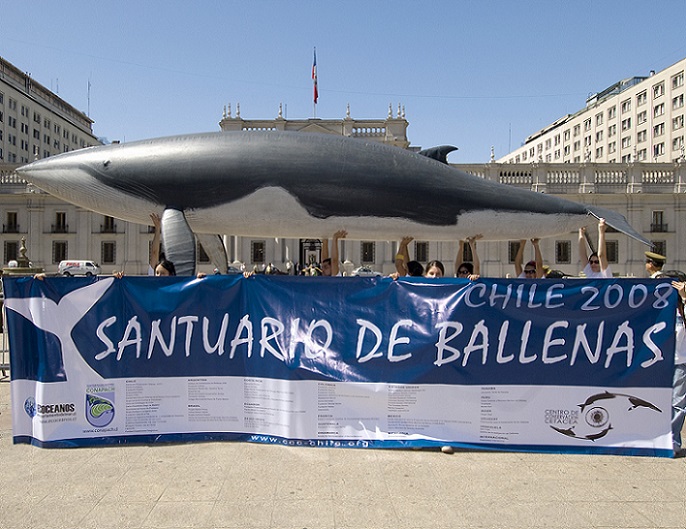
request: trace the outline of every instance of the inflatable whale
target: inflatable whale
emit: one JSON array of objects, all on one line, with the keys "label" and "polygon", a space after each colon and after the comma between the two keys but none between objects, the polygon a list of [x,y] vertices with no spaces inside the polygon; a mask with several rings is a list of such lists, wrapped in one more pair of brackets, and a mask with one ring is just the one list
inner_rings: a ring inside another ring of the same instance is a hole
[{"label": "inflatable whale", "polygon": [[[444,146],[428,150],[426,156],[396,147],[334,135],[271,131],[241,131],[184,135],[87,148],[40,160],[16,169],[21,176],[39,188],[70,203],[126,221],[148,224],[150,213],[162,211],[162,231],[165,254],[178,265],[195,259],[194,234],[225,234],[262,237],[317,238],[345,228],[349,239],[398,240],[407,234],[419,239],[438,241],[462,239],[480,233],[484,240],[506,240],[552,236],[577,230],[590,222],[588,217],[605,218],[608,225],[644,243],[651,244],[615,212],[490,181],[465,173],[442,162],[453,147]],[[201,242],[210,244],[206,236]]]}]

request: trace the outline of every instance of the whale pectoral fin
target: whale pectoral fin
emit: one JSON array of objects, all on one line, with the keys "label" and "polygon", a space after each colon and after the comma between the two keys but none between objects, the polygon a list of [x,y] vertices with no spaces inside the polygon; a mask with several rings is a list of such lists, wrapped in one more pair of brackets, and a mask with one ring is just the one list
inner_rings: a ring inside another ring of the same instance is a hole
[{"label": "whale pectoral fin", "polygon": [[161,222],[162,240],[162,245],[166,260],[173,262],[177,275],[195,275],[196,253],[195,237],[187,221],[183,212],[177,209],[167,208],[163,213]]},{"label": "whale pectoral fin", "polygon": [[586,205],[587,213],[597,219],[604,218],[606,222],[606,224],[619,231],[651,247],[652,243],[635,230],[632,227],[624,216],[614,211],[600,207]]},{"label": "whale pectoral fin", "polygon": [[226,273],[228,269],[228,261],[226,249],[222,239],[219,235],[207,234],[195,234],[198,240],[206,253],[216,268],[222,273]]}]

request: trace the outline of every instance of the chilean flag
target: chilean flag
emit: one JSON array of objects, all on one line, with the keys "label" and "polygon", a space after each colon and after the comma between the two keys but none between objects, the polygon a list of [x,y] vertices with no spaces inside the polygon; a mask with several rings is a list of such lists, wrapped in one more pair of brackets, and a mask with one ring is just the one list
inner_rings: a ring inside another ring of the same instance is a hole
[{"label": "chilean flag", "polygon": [[318,85],[317,80],[316,51],[316,47],[314,50],[314,57],[312,69],[313,91],[314,89],[313,96],[314,100],[314,104],[317,104],[318,98]]}]

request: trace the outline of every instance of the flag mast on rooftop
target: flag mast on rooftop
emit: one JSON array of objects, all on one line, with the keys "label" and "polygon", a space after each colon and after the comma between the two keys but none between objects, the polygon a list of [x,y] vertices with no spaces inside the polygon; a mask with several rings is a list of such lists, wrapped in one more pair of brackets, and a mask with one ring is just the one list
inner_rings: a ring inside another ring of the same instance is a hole
[{"label": "flag mast on rooftop", "polygon": [[318,100],[318,88],[317,71],[316,50],[316,46],[314,49],[312,70],[313,90],[313,113],[315,119],[316,117],[316,107]]}]

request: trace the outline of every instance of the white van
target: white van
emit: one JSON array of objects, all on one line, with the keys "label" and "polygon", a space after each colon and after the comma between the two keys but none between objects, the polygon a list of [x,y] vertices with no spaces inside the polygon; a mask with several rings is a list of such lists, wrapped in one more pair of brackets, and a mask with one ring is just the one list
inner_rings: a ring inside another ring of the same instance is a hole
[{"label": "white van", "polygon": [[100,268],[98,264],[92,261],[84,260],[62,260],[58,266],[58,274],[66,276],[71,276],[80,275],[91,276],[100,274]]}]

